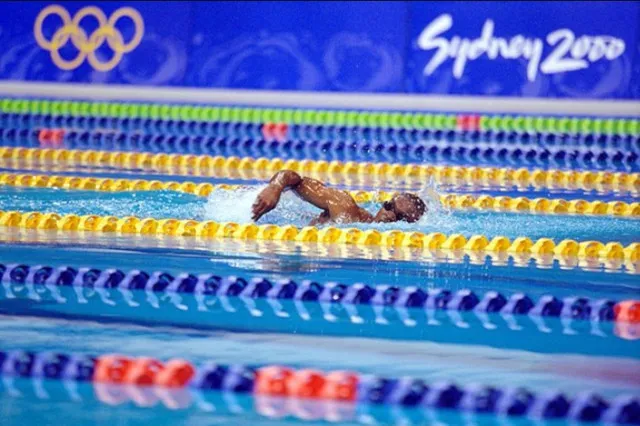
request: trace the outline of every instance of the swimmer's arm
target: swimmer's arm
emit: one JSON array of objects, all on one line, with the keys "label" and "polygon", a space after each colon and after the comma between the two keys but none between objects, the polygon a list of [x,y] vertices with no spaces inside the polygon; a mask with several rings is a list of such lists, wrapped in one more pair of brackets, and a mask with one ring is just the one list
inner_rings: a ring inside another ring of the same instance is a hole
[{"label": "swimmer's arm", "polygon": [[259,194],[252,208],[254,222],[259,220],[262,216],[275,208],[279,202],[280,196],[283,192],[289,189],[293,190],[299,197],[326,212],[330,211],[332,206],[353,199],[346,200],[344,192],[327,187],[321,182],[311,178],[302,177],[296,172],[289,170],[284,170],[275,174],[270,181],[269,185]]}]

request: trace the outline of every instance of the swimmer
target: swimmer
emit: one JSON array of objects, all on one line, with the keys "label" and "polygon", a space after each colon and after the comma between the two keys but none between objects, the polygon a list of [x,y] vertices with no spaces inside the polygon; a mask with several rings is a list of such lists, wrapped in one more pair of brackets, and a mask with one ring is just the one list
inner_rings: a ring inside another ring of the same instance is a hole
[{"label": "swimmer", "polygon": [[411,223],[418,221],[427,210],[425,202],[414,194],[404,193],[394,196],[391,200],[384,203],[382,208],[374,215],[359,206],[348,192],[328,187],[320,181],[302,176],[293,171],[283,170],[274,175],[267,186],[257,197],[252,207],[252,219],[257,222],[262,216],[275,208],[283,191],[291,190],[303,200],[322,210],[321,214],[310,223],[311,226],[324,224],[329,222],[340,223],[384,223],[400,221],[405,221]]}]

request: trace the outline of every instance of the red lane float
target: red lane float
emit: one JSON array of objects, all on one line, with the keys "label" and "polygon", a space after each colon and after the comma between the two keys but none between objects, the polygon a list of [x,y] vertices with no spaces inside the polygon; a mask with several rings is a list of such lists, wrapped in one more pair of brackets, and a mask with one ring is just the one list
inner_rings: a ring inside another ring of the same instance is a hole
[{"label": "red lane float", "polygon": [[134,361],[129,357],[117,355],[107,355],[97,358],[93,379],[95,382],[114,383],[120,384],[125,382],[125,378],[129,369]]},{"label": "red lane float", "polygon": [[614,307],[614,313],[616,322],[639,323],[640,321],[640,301],[636,300],[629,300],[625,301],[618,302]]},{"label": "red lane float", "polygon": [[173,359],[166,363],[166,364],[161,371],[159,371],[155,378],[155,384],[159,386],[171,388],[178,388],[185,387],[189,382],[195,373],[195,369],[193,365],[186,360],[178,359]]},{"label": "red lane float", "polygon": [[124,383],[133,384],[140,386],[149,386],[154,384],[156,376],[164,367],[160,361],[150,358],[142,357],[144,358],[139,358],[131,364],[126,372],[124,379]]},{"label": "red lane float", "polygon": [[343,371],[333,371],[325,376],[326,382],[323,392],[323,398],[340,401],[350,402],[356,400],[359,381],[359,375],[353,372]]},{"label": "red lane float", "polygon": [[97,358],[93,379],[94,382],[114,384],[131,384],[139,386],[158,386],[170,388],[181,388],[186,386],[195,374],[195,367],[187,361],[180,359],[172,359],[165,364],[153,358],[145,357],[133,359],[119,355],[108,355]]},{"label": "red lane float", "polygon": [[275,131],[275,123],[271,122],[267,122],[262,125],[261,131],[263,138],[267,141],[271,141],[275,139],[274,133]]},{"label": "red lane float", "polygon": [[294,374],[293,370],[284,367],[276,366],[268,366],[257,370],[256,375],[254,389],[254,393],[277,396],[289,396],[289,391],[288,385],[290,379]]},{"label": "red lane float", "polygon": [[265,141],[275,141],[283,142],[287,140],[288,132],[288,125],[285,123],[279,123],[267,122],[262,125],[261,130],[262,135]]},{"label": "red lane float", "polygon": [[458,115],[456,118],[456,126],[458,130],[463,131],[475,131],[480,130],[480,115]]},{"label": "red lane float", "polygon": [[287,140],[288,132],[288,125],[285,123],[278,123],[274,126],[273,131],[273,135],[277,141],[282,142],[283,142]]},{"label": "red lane float", "polygon": [[315,399],[322,398],[326,380],[322,372],[310,369],[297,370],[290,379],[288,384],[289,396],[308,399]]},{"label": "red lane float", "polygon": [[326,374],[320,371],[309,369],[294,371],[288,368],[277,366],[268,366],[258,370],[256,375],[255,390],[256,394],[275,396],[285,396],[308,399],[325,399],[347,402],[356,401],[359,380],[356,373],[341,371],[337,371]]},{"label": "red lane float", "polygon": [[65,132],[61,129],[41,129],[38,134],[38,141],[41,148],[55,148],[63,146]]}]

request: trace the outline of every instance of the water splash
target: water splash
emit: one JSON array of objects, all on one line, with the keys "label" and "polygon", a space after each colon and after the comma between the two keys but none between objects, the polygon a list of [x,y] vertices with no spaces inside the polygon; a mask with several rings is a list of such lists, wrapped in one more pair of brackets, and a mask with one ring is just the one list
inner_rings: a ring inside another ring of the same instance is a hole
[{"label": "water splash", "polygon": [[[259,192],[264,186],[249,186],[236,191],[214,191],[208,199],[189,194],[171,191],[138,191],[111,193],[107,192],[57,190],[48,188],[20,188],[0,187],[0,210],[35,211],[55,212],[61,214],[87,214],[110,215],[121,217],[131,215],[141,217],[211,220],[222,222],[251,223],[251,206]],[[500,235],[512,238],[523,236],[531,238],[551,237],[557,240],[568,238],[580,240],[618,241],[625,245],[639,240],[637,220],[633,219],[607,216],[516,214],[508,212],[485,212],[458,210],[451,211],[441,206],[438,200],[438,188],[426,181],[424,186],[415,192],[424,199],[430,210],[416,223],[399,222],[382,224],[332,224],[339,227],[355,227],[361,229],[416,231],[425,233],[436,232],[447,234],[459,233],[467,237],[476,234],[483,234],[490,238]],[[305,226],[320,213],[319,209],[299,199],[291,191],[284,194],[277,208],[263,217],[258,224],[293,225],[297,227]],[[365,203],[361,206],[373,214],[381,207],[380,203]]]},{"label": "water splash", "polygon": [[[426,182],[414,193],[422,198],[427,206],[428,212],[418,222],[410,224],[405,222],[401,222],[382,224],[378,223],[368,224],[354,223],[340,224],[332,223],[324,226],[349,227],[355,227],[363,229],[421,231],[426,228],[451,230],[456,228],[457,219],[449,210],[443,207],[439,200],[440,195],[436,184],[431,180]],[[251,223],[251,207],[259,193],[265,186],[248,186],[234,191],[214,191],[208,199],[203,212],[203,219],[224,222]],[[300,199],[291,191],[284,192],[277,207],[260,219],[259,223],[271,223],[281,225],[291,224],[297,226],[305,226],[322,212],[321,210]],[[361,203],[361,206],[374,215],[382,206],[380,202]]]},{"label": "water splash", "polygon": [[451,215],[451,210],[440,202],[440,197],[443,192],[431,175],[428,180],[415,192],[426,204],[429,212],[433,215],[439,216],[442,215]]},{"label": "water splash", "polygon": [[[579,240],[619,241],[624,244],[637,241],[638,235],[635,221],[622,218],[562,215],[542,215],[502,212],[488,212],[452,210],[442,205],[439,200],[440,194],[438,186],[433,181],[425,181],[423,186],[413,191],[424,200],[428,208],[428,213],[415,223],[400,222],[388,223],[356,223],[338,224],[334,223],[323,225],[344,228],[352,227],[364,230],[373,229],[383,232],[390,230],[413,231],[425,233],[438,232],[448,235],[458,233],[467,237],[481,233],[489,238],[504,236],[511,238],[526,236],[533,239],[547,237],[558,239],[569,238]],[[251,223],[251,206],[264,186],[251,186],[235,191],[213,191],[205,206],[202,219],[222,222]],[[260,219],[259,224],[293,225],[297,227],[303,227],[320,214],[320,210],[300,199],[291,192],[282,193],[280,202],[276,208]],[[360,205],[374,215],[382,206],[380,202],[361,203]]]},{"label": "water splash", "polygon": [[[203,219],[221,222],[251,223],[251,209],[256,197],[266,186],[250,186],[231,191],[214,191],[209,197],[203,209]],[[306,225],[322,211],[301,200],[291,192],[287,191],[281,195],[281,200],[276,208],[261,218],[260,223],[272,223],[281,225],[288,224],[299,226]]]}]

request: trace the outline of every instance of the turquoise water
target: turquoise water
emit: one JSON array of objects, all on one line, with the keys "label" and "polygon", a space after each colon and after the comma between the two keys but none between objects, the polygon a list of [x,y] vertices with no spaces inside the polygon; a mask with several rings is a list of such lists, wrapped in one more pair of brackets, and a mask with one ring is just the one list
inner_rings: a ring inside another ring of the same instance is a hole
[{"label": "turquoise water", "polygon": [[[561,388],[569,393],[578,393],[581,387],[594,388],[604,395],[633,391],[639,380],[637,367],[639,362],[631,357],[591,354],[529,351],[516,348],[499,348],[467,342],[433,342],[430,338],[414,339],[398,338],[390,341],[385,335],[377,336],[368,333],[374,326],[364,327],[360,335],[322,335],[322,328],[330,330],[332,326],[325,321],[313,323],[315,334],[260,329],[259,321],[275,321],[270,317],[259,319],[254,317],[250,325],[239,311],[234,314],[236,323],[249,327],[257,325],[258,331],[234,332],[223,329],[193,330],[156,324],[147,326],[115,322],[99,323],[87,320],[25,318],[8,320],[0,318],[3,339],[9,348],[87,353],[118,353],[161,358],[184,357],[198,364],[214,359],[220,363],[267,364],[283,364],[298,367],[311,365],[322,370],[345,369],[393,377],[408,375],[434,382],[440,380],[453,380],[462,384],[487,383],[502,387],[513,386],[525,386],[539,392],[557,388],[560,381]],[[533,332],[511,332],[514,338],[523,339],[535,337]],[[213,307],[207,315],[214,318],[231,315]],[[455,327],[443,325],[427,327],[436,330],[440,327],[455,333]],[[157,317],[171,314],[167,308],[158,313]],[[584,340],[585,334],[573,340]],[[349,327],[343,322],[340,327]],[[135,308],[128,308],[130,314]],[[148,307],[146,314],[153,309]]]},{"label": "turquoise water", "polygon": [[[172,191],[137,191],[116,193],[39,188],[0,187],[0,210],[37,211],[84,215],[91,214],[122,217],[131,215],[141,217],[211,220],[222,222],[251,223],[251,206],[262,186],[252,186],[234,191],[214,191],[208,199],[194,195]],[[460,211],[447,212],[435,207],[436,203],[431,201],[431,212],[415,224],[402,223],[384,224],[351,224],[343,227],[356,227],[363,229],[418,231],[425,233],[440,232],[447,234],[459,233],[468,237],[475,234],[483,234],[490,238],[501,235],[511,238],[525,236],[532,238],[551,237],[557,240],[568,238],[578,240],[618,241],[625,245],[640,239],[638,220],[606,216],[564,215],[540,215],[516,213]],[[300,200],[291,193],[285,193],[276,209],[264,216],[259,223],[271,223],[281,225],[305,226],[320,213],[318,209]],[[362,205],[373,213],[381,207],[377,202]]]},{"label": "turquoise water", "polygon": [[473,415],[441,410],[396,409],[392,410],[377,406],[362,406],[339,405],[318,401],[299,401],[265,397],[254,397],[214,392],[200,392],[192,390],[156,392],[153,388],[142,392],[126,388],[101,387],[97,389],[87,384],[66,383],[17,379],[10,382],[0,383],[0,412],[6,425],[25,425],[25,418],[37,425],[59,425],[59,419],[64,418],[68,424],[114,425],[146,425],[153,424],[282,426],[295,424],[316,425],[338,424],[346,426],[380,424],[422,425],[429,424],[437,425],[504,426],[554,426],[564,424],[557,421],[531,421],[524,419],[504,419],[482,414]]},{"label": "turquoise water", "polygon": [[56,266],[69,265],[104,269],[115,267],[125,270],[140,269],[148,271],[162,270],[176,275],[182,272],[245,276],[264,276],[271,279],[315,280],[319,282],[336,281],[351,284],[358,282],[404,286],[415,285],[432,288],[446,288],[456,290],[467,288],[478,291],[496,290],[509,294],[522,291],[534,297],[551,293],[561,298],[578,294],[595,299],[608,297],[629,298],[637,295],[639,288],[637,275],[624,267],[615,270],[577,265],[569,266],[556,263],[539,267],[532,261],[520,264],[485,261],[476,263],[467,259],[454,263],[417,257],[408,259],[380,258],[373,262],[367,258],[377,252],[365,252],[356,247],[333,251],[320,247],[305,250],[304,244],[261,244],[257,242],[240,243],[232,240],[158,239],[146,237],[105,235],[82,233],[68,235],[54,232],[21,232],[0,228],[0,257],[6,263],[46,264]]},{"label": "turquoise water", "polygon": [[[443,313],[431,317],[426,311],[386,309],[382,312],[366,306],[352,311],[341,306],[303,305],[285,301],[276,306],[264,300],[155,296],[142,291],[109,290],[101,295],[92,290],[61,287],[54,291],[4,283],[0,287],[0,345],[3,349],[74,352],[94,354],[117,353],[161,358],[182,357],[198,363],[210,360],[222,363],[278,364],[325,369],[348,369],[380,375],[421,377],[429,381],[450,380],[462,384],[482,383],[498,386],[523,386],[541,392],[558,388],[571,396],[587,389],[609,397],[640,392],[640,352],[638,327],[622,329],[614,324],[490,315]],[[223,240],[78,233],[0,228],[0,262],[38,265],[154,270],[242,276],[375,284],[484,291],[495,290],[507,295],[522,292],[534,297],[550,293],[558,297],[578,296],[624,300],[640,296],[640,281],[632,264],[609,270],[600,265],[501,261],[494,259],[427,259],[415,253],[404,254],[369,248]],[[313,403],[301,411],[281,402],[248,397],[189,391],[174,395],[148,396],[153,405],[130,389],[119,389],[124,401],[116,407],[102,400],[98,389],[86,384],[68,384],[4,378],[0,383],[0,415],[5,425],[54,425],[63,417],[69,424],[224,424],[239,425],[322,424],[555,425],[564,423],[498,419],[491,416],[471,416],[439,410],[404,410],[375,407],[343,407],[337,419],[328,415],[337,408]],[[250,207],[260,186],[250,186],[239,191],[215,191],[208,199],[170,191],[108,193],[104,192],[0,187],[0,210],[9,210],[250,222]],[[445,211],[434,208],[429,216],[415,224],[362,225],[357,227],[412,231],[496,235],[630,242],[639,241],[638,221],[624,218]],[[318,211],[287,193],[279,207],[260,222],[304,226]],[[372,202],[364,207],[374,212],[379,206]]]},{"label": "turquoise water", "polygon": [[[0,172],[11,173],[45,174],[71,176],[81,176],[142,179],[166,181],[182,181],[187,180],[199,183],[215,180],[215,182],[244,185],[252,185],[264,183],[259,179],[225,170],[210,170],[211,176],[203,176],[193,171],[185,170],[174,170],[163,172],[151,169],[139,169],[123,170],[105,166],[93,166],[89,167],[68,165],[56,166],[44,164],[30,164],[8,163],[4,167],[0,163]],[[616,200],[630,202],[638,201],[638,192],[620,191],[609,188],[596,188],[589,190],[576,187],[572,188],[542,188],[530,186],[526,187],[514,185],[508,186],[496,184],[470,184],[466,182],[457,183],[442,183],[438,185],[437,190],[442,193],[482,193],[496,196],[503,195],[514,197],[524,196],[529,198],[544,197],[550,198],[579,199],[609,201]],[[351,175],[347,180],[341,175],[324,179],[333,186],[354,189],[374,189],[392,191],[396,190],[413,191],[418,191],[425,186],[422,182],[414,180],[405,181],[400,179],[384,178],[376,177],[374,182]],[[429,187],[436,188],[435,184],[430,182]]]}]

